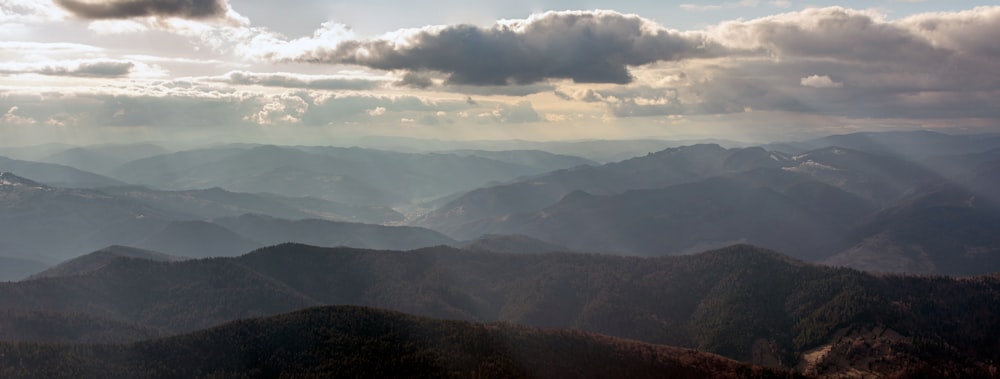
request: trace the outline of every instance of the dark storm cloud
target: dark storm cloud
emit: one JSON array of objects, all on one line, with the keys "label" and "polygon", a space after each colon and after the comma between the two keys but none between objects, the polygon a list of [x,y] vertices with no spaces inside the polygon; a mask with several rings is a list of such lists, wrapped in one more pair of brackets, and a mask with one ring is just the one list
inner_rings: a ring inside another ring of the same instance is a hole
[{"label": "dark storm cloud", "polygon": [[638,16],[604,11],[589,12],[549,12],[521,21],[495,24],[492,28],[463,25],[424,29],[406,37],[406,42],[383,40],[345,41],[332,48],[321,48],[303,52],[294,60],[341,64],[355,64],[383,70],[436,71],[446,74],[448,84],[463,85],[504,85],[537,83],[551,78],[568,79],[583,83],[630,83],[633,79],[628,68],[655,62],[720,55],[721,48],[707,40],[702,34],[670,31]]},{"label": "dark storm cloud", "polygon": [[97,20],[114,19],[125,19],[139,17],[173,17],[195,19],[215,18],[224,16],[228,10],[228,6],[225,0],[116,0],[94,1],[62,0],[55,0],[56,4],[78,17],[85,19]]}]

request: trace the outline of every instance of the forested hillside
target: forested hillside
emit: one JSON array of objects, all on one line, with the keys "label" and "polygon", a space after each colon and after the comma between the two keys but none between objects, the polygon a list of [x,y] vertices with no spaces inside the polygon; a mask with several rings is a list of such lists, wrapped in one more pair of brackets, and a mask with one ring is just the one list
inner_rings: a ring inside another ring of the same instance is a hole
[{"label": "forested hillside", "polygon": [[[684,257],[642,258],[566,253],[515,255],[437,247],[407,252],[320,248],[286,243],[240,257],[168,263],[123,258],[86,275],[43,279],[0,285],[0,306],[59,312],[75,312],[176,332],[192,331],[235,319],[276,314],[321,304],[350,304],[391,309],[424,316],[475,321],[506,321],[533,326],[577,329],[660,344],[695,348],[743,361],[788,368],[803,366],[803,372],[834,373],[856,370],[873,373],[892,373],[921,366],[946,373],[963,368],[986,370],[998,351],[994,336],[1000,334],[1000,282],[994,276],[963,278],[880,276],[808,264],[766,250],[741,245]],[[858,343],[874,344],[869,353],[858,353]],[[818,361],[813,351],[827,351]]]}]

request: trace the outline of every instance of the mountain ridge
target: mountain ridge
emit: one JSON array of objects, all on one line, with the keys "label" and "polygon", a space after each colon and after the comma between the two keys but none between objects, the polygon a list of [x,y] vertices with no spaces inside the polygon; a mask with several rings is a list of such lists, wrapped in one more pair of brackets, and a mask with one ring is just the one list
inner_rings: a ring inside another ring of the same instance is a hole
[{"label": "mountain ridge", "polygon": [[[43,279],[0,285],[0,307],[31,307],[44,311],[84,311],[95,316],[177,332],[192,331],[236,319],[270,315],[323,304],[344,304],[391,309],[421,316],[472,321],[507,321],[535,327],[571,328],[659,344],[700,349],[743,361],[791,368],[803,361],[806,352],[829,345],[840,354],[853,354],[849,344],[837,338],[849,330],[859,331],[858,341],[874,338],[878,330],[889,328],[903,337],[879,345],[899,351],[878,366],[867,366],[869,361],[848,359],[845,367],[826,367],[832,373],[854,370],[881,375],[927,364],[940,370],[983,366],[998,351],[988,348],[1000,322],[1000,279],[990,276],[959,278],[870,275],[855,270],[831,268],[803,262],[772,251],[741,244],[690,256],[645,258],[576,253],[512,254],[467,251],[443,246],[403,252],[284,244],[256,250],[240,257],[165,263],[137,260],[117,260],[106,268],[82,276]],[[954,311],[961,308],[976,315],[976,324],[963,324],[967,313]],[[921,309],[921,316],[914,319],[912,309]]]}]

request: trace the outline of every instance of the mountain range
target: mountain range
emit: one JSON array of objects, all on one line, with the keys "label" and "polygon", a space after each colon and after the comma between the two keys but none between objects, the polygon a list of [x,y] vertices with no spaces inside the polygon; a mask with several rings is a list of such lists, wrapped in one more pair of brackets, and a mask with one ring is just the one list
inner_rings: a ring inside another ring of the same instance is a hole
[{"label": "mountain range", "polygon": [[959,278],[871,275],[853,270],[810,265],[766,250],[740,245],[688,256],[648,258],[566,253],[512,255],[437,247],[406,252],[327,248],[283,244],[235,258],[219,258],[168,263],[121,257],[95,271],[71,276],[44,278],[0,285],[0,308],[85,315],[106,320],[105,329],[72,335],[119,336],[118,341],[135,341],[135,327],[118,330],[119,325],[135,325],[171,333],[194,331],[238,319],[274,315],[324,304],[345,304],[392,309],[422,316],[483,322],[504,321],[545,328],[570,328],[659,344],[695,348],[741,361],[823,375],[838,375],[850,372],[883,375],[919,371],[929,375],[987,372],[990,360],[995,360],[1000,321],[1000,281],[994,276]]},{"label": "mountain range", "polygon": [[[564,170],[468,192],[415,220],[414,224],[431,228],[461,239],[472,239],[485,234],[520,234],[574,250],[649,256],[686,253],[743,242],[778,250],[804,260],[854,267],[872,271],[954,274],[984,274],[995,270],[994,258],[1000,247],[994,233],[998,209],[1000,156],[994,150],[911,160],[899,155],[885,155],[839,147],[826,147],[792,155],[757,147],[726,149],[716,145],[695,145],[665,150],[617,163]],[[969,151],[990,146],[970,142]]]},{"label": "mountain range", "polygon": [[[593,194],[612,194],[634,189],[660,188],[675,184],[688,183],[731,172],[756,164],[762,167],[778,167],[787,158],[758,149],[746,150],[740,149],[728,150],[716,145],[696,145],[686,147],[669,149],[616,163],[611,163],[596,167],[586,166],[556,171],[507,184],[477,189],[455,199],[414,222],[418,225],[429,227],[463,239],[476,238],[477,234],[460,232],[460,228],[465,224],[481,220],[538,210],[554,203],[573,191],[583,191]],[[735,156],[750,156],[744,159],[730,159]]]},{"label": "mountain range", "polygon": [[[712,144],[674,147],[602,166],[586,159],[531,150],[488,151],[475,149],[403,153],[360,148],[236,145],[165,153],[157,146],[111,146],[106,153],[116,162],[139,157],[116,167],[101,166],[117,180],[53,164],[18,161],[16,167],[36,172],[65,188],[32,177],[48,190],[24,197],[36,187],[23,187],[3,199],[0,255],[50,264],[110,245],[126,245],[193,257],[238,255],[258,247],[285,242],[387,249],[405,249],[478,240],[482,236],[505,236],[506,241],[493,248],[513,252],[568,250],[649,256],[689,253],[733,243],[749,243],[781,251],[800,259],[879,272],[982,274],[995,270],[994,257],[1000,249],[993,232],[1000,210],[1000,148],[994,147],[996,136],[957,136],[926,132],[853,134],[792,143],[756,147],[727,148]],[[102,147],[74,149],[56,146],[35,154],[45,158],[104,151]],[[427,229],[389,229],[304,220],[315,220],[415,226]],[[513,236],[532,239],[530,243],[515,242]],[[119,179],[151,186],[123,185]]]}]

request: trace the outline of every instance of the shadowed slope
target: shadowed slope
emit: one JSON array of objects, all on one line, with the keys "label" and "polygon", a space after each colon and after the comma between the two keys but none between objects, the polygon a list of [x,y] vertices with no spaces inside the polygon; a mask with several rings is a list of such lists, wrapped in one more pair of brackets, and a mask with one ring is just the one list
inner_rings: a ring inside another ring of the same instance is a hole
[{"label": "shadowed slope", "polygon": [[[597,378],[695,378],[790,377],[794,375],[753,367],[706,353],[648,344],[573,331],[535,329],[505,324],[477,324],[455,321],[443,321],[372,309],[353,307],[327,307],[306,310],[270,318],[240,321],[186,335],[121,346],[76,347],[24,345],[0,345],[0,354],[21,364],[0,369],[3,377],[43,376],[48,377],[227,377],[242,376],[265,377],[473,377],[491,378],[552,377]],[[63,362],[59,365],[45,364],[54,361]]]}]

